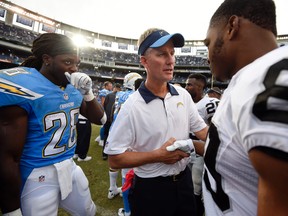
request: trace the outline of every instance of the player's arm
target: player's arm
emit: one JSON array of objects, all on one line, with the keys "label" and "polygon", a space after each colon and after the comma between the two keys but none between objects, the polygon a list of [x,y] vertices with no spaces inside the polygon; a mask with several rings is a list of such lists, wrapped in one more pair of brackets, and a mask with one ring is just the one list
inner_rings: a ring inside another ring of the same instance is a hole
[{"label": "player's arm", "polygon": [[83,100],[80,110],[80,113],[84,116],[91,122],[98,125],[104,125],[107,119],[105,112],[103,108],[99,103],[95,97],[91,101],[87,101]]},{"label": "player's arm", "polygon": [[252,163],[259,175],[258,191],[258,216],[267,216],[274,215],[281,216],[287,215],[288,209],[288,183],[288,157],[287,153],[282,152],[278,152],[282,157],[277,156],[272,156],[256,148],[249,151],[249,156]]},{"label": "player's arm", "polygon": [[107,97],[101,97],[101,102],[102,106],[104,106],[105,98]]},{"label": "player's arm", "polygon": [[0,206],[2,213],[12,212],[20,208],[20,195],[21,181],[19,165],[22,152],[26,137],[27,129],[28,116],[25,110],[17,106],[11,106],[9,107],[1,107],[0,110],[0,195]]},{"label": "player's arm", "polygon": [[207,137],[209,127],[207,125],[206,127],[199,131],[195,132],[194,133],[197,138],[201,140],[199,141],[193,140],[193,143],[197,154],[202,155],[203,155],[204,149],[204,144],[206,144],[202,141],[205,141]]},{"label": "player's arm", "polygon": [[100,125],[105,124],[107,118],[103,108],[98,102],[93,93],[92,88],[92,81],[90,77],[86,74],[85,73],[77,72],[71,73],[65,72],[66,77],[69,82],[83,95],[83,101],[81,105],[80,112],[80,113],[88,119],[92,123]]},{"label": "player's arm", "polygon": [[205,127],[199,131],[195,132],[194,133],[197,138],[203,141],[205,141],[206,140],[209,127],[207,126]]},{"label": "player's arm", "polygon": [[159,163],[159,162],[167,164],[172,164],[177,162],[185,157],[189,157],[191,155],[187,153],[180,150],[170,151],[167,150],[166,147],[174,143],[176,139],[172,138],[171,138],[166,142],[158,149],[148,152],[137,152],[127,151],[121,154],[115,155],[109,155],[109,165],[112,169],[131,168],[151,163]]}]

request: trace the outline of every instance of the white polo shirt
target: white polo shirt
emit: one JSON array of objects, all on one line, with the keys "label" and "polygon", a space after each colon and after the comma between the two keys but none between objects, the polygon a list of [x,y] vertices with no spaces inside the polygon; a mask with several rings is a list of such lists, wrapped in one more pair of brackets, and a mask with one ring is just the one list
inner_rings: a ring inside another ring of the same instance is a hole
[{"label": "white polo shirt", "polygon": [[[142,82],[139,89],[129,97],[122,107],[109,134],[104,152],[109,155],[114,155],[123,153],[128,149],[138,152],[148,152],[160,148],[169,138],[173,137],[179,140],[189,139],[189,132],[196,132],[201,130],[207,126],[198,113],[196,106],[192,100],[190,95],[184,88],[168,84],[169,91],[163,100],[148,90]],[[185,169],[188,162],[189,158],[185,158],[175,164],[151,163],[134,168],[135,174],[141,177],[146,178],[160,176],[165,176],[177,174]]]}]

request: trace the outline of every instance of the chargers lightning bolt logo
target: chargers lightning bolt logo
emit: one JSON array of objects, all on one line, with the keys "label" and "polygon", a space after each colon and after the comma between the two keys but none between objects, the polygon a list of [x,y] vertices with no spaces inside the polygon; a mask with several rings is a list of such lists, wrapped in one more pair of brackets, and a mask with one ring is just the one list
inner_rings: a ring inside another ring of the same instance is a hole
[{"label": "chargers lightning bolt logo", "polygon": [[30,90],[23,87],[15,84],[4,79],[1,79],[0,77],[0,92],[2,92],[14,95],[21,97],[22,97],[34,100],[39,98],[43,96]]}]

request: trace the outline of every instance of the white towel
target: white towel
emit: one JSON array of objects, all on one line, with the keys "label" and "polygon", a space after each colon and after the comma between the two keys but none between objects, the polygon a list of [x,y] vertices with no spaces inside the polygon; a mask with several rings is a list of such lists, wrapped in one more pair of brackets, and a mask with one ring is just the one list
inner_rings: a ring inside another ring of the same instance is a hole
[{"label": "white towel", "polygon": [[54,164],[54,165],[57,171],[59,184],[61,193],[61,199],[63,200],[71,193],[72,189],[72,171],[73,161],[70,159],[68,159],[61,162],[57,163]]}]

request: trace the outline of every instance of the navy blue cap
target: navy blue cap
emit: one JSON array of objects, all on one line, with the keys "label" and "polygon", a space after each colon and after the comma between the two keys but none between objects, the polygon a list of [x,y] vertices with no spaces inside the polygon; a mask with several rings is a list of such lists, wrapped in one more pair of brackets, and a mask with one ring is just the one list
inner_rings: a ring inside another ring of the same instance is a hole
[{"label": "navy blue cap", "polygon": [[139,55],[143,55],[148,48],[156,48],[160,47],[164,45],[171,39],[172,39],[175,48],[176,47],[183,47],[185,42],[184,38],[180,33],[170,34],[167,32],[163,30],[159,30],[152,33],[141,43],[139,47],[138,52]]}]

